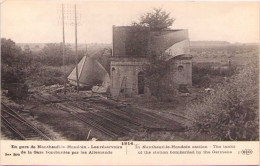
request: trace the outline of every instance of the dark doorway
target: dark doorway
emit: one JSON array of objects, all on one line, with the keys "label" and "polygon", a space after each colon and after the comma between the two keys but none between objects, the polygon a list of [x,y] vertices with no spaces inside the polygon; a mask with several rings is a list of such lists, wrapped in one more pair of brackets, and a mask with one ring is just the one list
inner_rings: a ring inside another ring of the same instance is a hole
[{"label": "dark doorway", "polygon": [[114,79],[115,75],[114,77],[115,73],[115,69],[116,68],[112,67],[111,80],[111,85],[113,89],[114,85]]},{"label": "dark doorway", "polygon": [[144,80],[144,71],[143,73],[142,71],[138,73],[138,94],[144,94],[144,83],[145,85]]}]

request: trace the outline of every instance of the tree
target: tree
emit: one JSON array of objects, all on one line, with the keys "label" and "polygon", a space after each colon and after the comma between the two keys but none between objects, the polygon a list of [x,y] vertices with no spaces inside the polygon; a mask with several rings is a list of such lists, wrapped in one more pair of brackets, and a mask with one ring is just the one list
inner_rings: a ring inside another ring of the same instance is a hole
[{"label": "tree", "polygon": [[8,39],[2,38],[1,41],[1,69],[2,79],[1,81],[3,85],[11,83],[24,82],[25,80],[25,70],[29,65],[31,62],[31,61],[30,57],[27,57],[25,53],[26,52],[23,52],[21,48],[16,45],[15,42],[10,39]]},{"label": "tree", "polygon": [[15,42],[10,39],[8,39],[2,38],[1,41],[1,59],[3,64],[6,64],[10,66],[14,64],[15,63],[19,62],[21,59],[22,49],[15,44]]},{"label": "tree", "polygon": [[[157,97],[157,99],[161,100],[161,101],[170,99],[174,93],[173,89],[170,90],[169,84],[167,83],[166,79],[168,68],[169,67],[166,61],[163,60],[161,56],[154,56],[154,60],[149,71],[146,72],[146,79],[145,81],[150,90],[152,95]],[[147,34],[141,33],[140,33],[143,29],[143,27],[148,27],[153,31],[161,31],[168,28],[172,25],[175,20],[175,19],[170,17],[170,13],[168,13],[161,8],[153,8],[153,10],[142,15],[141,16],[139,22],[135,22],[131,24],[136,27],[134,30],[139,31],[138,35],[134,37],[133,43],[135,44],[138,42],[134,41],[139,38],[143,38],[148,36]],[[143,43],[137,44],[141,47],[143,47]],[[144,36],[139,35],[139,34],[144,34]]]},{"label": "tree", "polygon": [[169,27],[173,24],[175,20],[174,18],[170,18],[170,13],[168,13],[160,8],[153,8],[153,11],[144,14],[140,17],[140,21],[139,23],[135,22],[134,21],[133,25],[138,26],[149,26],[151,30],[155,30],[159,31],[165,29]]},{"label": "tree", "polygon": [[28,55],[32,53],[32,52],[29,45],[27,43],[24,47],[24,52]]},{"label": "tree", "polygon": [[[62,58],[63,53],[62,52],[63,50],[62,43],[48,43],[50,44],[46,44],[42,50],[40,51],[39,56],[40,60],[39,61],[44,64],[50,66],[62,66],[63,62]],[[72,64],[75,62],[75,58],[73,53],[71,47],[67,45],[66,47],[65,45],[65,55],[66,64]]]}]

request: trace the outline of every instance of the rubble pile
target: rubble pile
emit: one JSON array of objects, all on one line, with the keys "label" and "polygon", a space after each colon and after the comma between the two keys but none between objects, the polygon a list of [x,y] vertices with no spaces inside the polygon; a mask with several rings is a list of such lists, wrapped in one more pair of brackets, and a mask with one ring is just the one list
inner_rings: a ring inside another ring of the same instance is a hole
[{"label": "rubble pile", "polygon": [[1,103],[2,103],[16,110],[20,110],[18,111],[23,110],[24,106],[22,105],[20,105],[11,100],[7,97],[4,95],[2,95],[1,98]]},{"label": "rubble pile", "polygon": [[[64,86],[63,85],[56,84],[49,86],[45,86],[45,85],[33,88],[32,87],[29,91],[32,93],[59,93],[63,92],[64,88]],[[70,93],[76,92],[76,87],[69,84],[67,84],[66,91]]]}]

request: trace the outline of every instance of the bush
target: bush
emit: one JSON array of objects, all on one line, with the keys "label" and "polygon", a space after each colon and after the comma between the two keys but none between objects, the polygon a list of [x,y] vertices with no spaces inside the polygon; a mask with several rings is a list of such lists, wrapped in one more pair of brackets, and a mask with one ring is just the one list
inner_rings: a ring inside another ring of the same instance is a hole
[{"label": "bush", "polygon": [[170,66],[169,62],[165,61],[161,59],[157,58],[158,59],[153,59],[153,60],[148,71],[145,72],[145,84],[149,89],[151,93],[151,95],[156,97],[159,101],[171,102],[176,94],[176,88],[172,86],[169,82],[168,75],[169,68]]},{"label": "bush", "polygon": [[194,120],[190,122],[189,127],[200,133],[206,133],[216,140],[237,140],[241,141],[246,140],[258,140],[258,132],[259,134],[258,125],[259,118],[258,105],[258,66],[257,62],[252,62],[251,65],[245,67],[240,73],[233,76],[228,80],[223,83],[216,88],[215,92],[205,98],[202,103],[194,104],[188,108],[188,113],[191,117]]},{"label": "bush", "polygon": [[47,85],[62,84],[64,83],[63,75],[63,72],[61,67],[55,67],[39,65],[37,71],[31,75],[30,76],[27,82],[30,88],[31,87],[40,86],[44,85],[49,86]]},{"label": "bush", "polygon": [[209,85],[213,85],[217,80],[214,78],[220,78],[229,77],[237,73],[238,72],[238,68],[235,66],[231,66],[227,68],[217,67],[219,68],[214,68],[212,67],[214,64],[207,63],[199,64],[194,63],[192,67],[192,78],[193,86],[208,87]]},{"label": "bush", "polygon": [[[62,66],[63,64],[63,47],[62,43],[48,43],[50,44],[46,44],[42,50],[38,53],[37,58],[34,60],[44,65],[53,66]],[[72,49],[70,45],[66,45],[65,48],[65,63],[66,65],[75,64],[75,51],[72,51]],[[84,52],[83,50],[79,50],[78,53],[78,62],[84,56]]]},{"label": "bush", "polygon": [[2,86],[3,88],[7,88],[7,85],[11,83],[23,83],[25,80],[25,76],[26,74],[23,69],[22,69],[15,67],[4,64],[2,64],[1,66],[1,70]]},{"label": "bush", "polygon": [[[29,50],[28,46],[24,51],[19,47],[10,39],[1,38],[1,61],[2,59],[1,68],[1,78],[2,88],[6,88],[11,83],[28,83],[29,87],[36,86],[58,84],[63,84],[64,79],[63,76],[63,70],[60,68],[63,64],[63,55],[62,57],[63,48],[61,43],[50,43],[45,45],[43,49],[37,52],[33,52]],[[111,50],[108,45],[93,45],[89,51],[91,55],[92,53],[98,61],[109,71],[110,65],[109,57],[111,56]],[[67,70],[66,77],[71,72],[75,65],[75,51],[72,51],[71,46],[67,44],[66,48],[65,64],[66,62]],[[79,62],[86,52],[84,50],[78,50],[78,56],[79,56],[78,60]]]},{"label": "bush", "polygon": [[3,38],[1,40],[1,78],[2,88],[6,88],[10,83],[22,83],[25,81],[26,75],[26,68],[31,65],[32,61],[32,60],[28,54],[21,50],[21,48],[16,45],[12,40]]}]

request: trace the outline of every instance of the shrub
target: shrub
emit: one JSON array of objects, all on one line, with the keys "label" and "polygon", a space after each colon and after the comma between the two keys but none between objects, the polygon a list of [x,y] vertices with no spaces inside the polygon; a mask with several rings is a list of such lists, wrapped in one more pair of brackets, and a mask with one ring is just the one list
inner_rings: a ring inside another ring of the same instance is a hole
[{"label": "shrub", "polygon": [[7,88],[7,85],[11,83],[23,83],[25,80],[25,75],[26,75],[24,71],[25,70],[23,70],[19,68],[7,65],[6,64],[2,64],[1,66],[1,70],[2,86],[3,88]]},{"label": "shrub", "polygon": [[169,68],[170,66],[169,62],[163,60],[158,58],[154,59],[153,59],[149,70],[145,72],[145,84],[149,89],[151,91],[151,95],[156,97],[159,101],[163,101],[170,102],[173,100],[174,95],[176,95],[176,88],[172,86],[169,82],[168,75]]},{"label": "shrub", "polygon": [[192,67],[192,81],[194,86],[207,87],[210,85],[212,85],[217,81],[213,78],[222,77],[222,78],[226,77],[229,77],[237,73],[238,72],[238,68],[235,66],[231,66],[227,68],[217,67],[219,68],[215,68],[211,67],[215,64],[207,63],[200,64],[202,63],[200,63],[198,64],[194,63]]},{"label": "shrub", "polygon": [[[62,43],[48,43],[50,44],[46,44],[43,49],[39,52],[37,58],[35,58],[35,62],[36,61],[43,64],[43,65],[54,66],[62,66],[63,64],[63,47]],[[65,63],[66,65],[75,64],[75,51],[72,50],[71,45],[66,45],[65,48]],[[78,53],[78,62],[84,56],[84,52],[83,50],[79,50]]]},{"label": "shrub", "polygon": [[246,66],[240,73],[233,76],[228,80],[223,83],[216,88],[215,92],[205,98],[202,103],[194,104],[188,108],[188,113],[191,117],[194,120],[190,122],[189,127],[200,133],[205,133],[209,134],[213,138],[217,140],[258,140],[258,132],[259,134],[258,125],[259,118],[258,115],[258,66],[257,62],[252,62],[251,65]]},{"label": "shrub", "polygon": [[63,72],[61,67],[57,67],[45,66],[39,65],[38,68],[37,72],[33,73],[29,78],[27,82],[29,85],[29,87],[38,86],[47,85],[45,86],[56,84],[63,84]]},{"label": "shrub", "polygon": [[1,38],[1,78],[2,88],[6,88],[8,84],[13,83],[22,83],[25,81],[26,73],[26,68],[31,65],[32,61],[28,54],[27,54],[10,39]]}]

